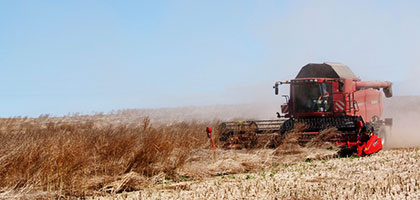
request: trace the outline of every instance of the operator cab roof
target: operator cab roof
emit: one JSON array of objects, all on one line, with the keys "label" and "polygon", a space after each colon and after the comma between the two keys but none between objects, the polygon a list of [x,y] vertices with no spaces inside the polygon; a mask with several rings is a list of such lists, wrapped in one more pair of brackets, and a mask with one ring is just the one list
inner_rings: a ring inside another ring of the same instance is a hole
[{"label": "operator cab roof", "polygon": [[304,66],[300,71],[296,77],[297,78],[339,78],[354,79],[358,79],[352,71],[346,65],[339,63],[325,62],[321,64],[314,63],[310,63]]}]

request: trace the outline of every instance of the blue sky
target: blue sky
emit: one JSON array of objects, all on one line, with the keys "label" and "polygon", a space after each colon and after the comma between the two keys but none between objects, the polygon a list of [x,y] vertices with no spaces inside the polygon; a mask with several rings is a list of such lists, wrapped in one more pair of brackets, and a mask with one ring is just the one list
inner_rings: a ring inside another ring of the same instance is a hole
[{"label": "blue sky", "polygon": [[19,116],[37,116],[44,113],[59,115],[78,112],[82,113],[101,112],[127,108],[150,108],[259,102],[275,99],[271,86],[275,81],[294,77],[300,68],[308,62],[337,61],[350,66],[357,75],[366,80],[387,80],[395,82],[395,94],[400,95],[420,95],[420,88],[416,82],[416,77],[419,73],[420,41],[420,3],[415,1],[216,1],[73,1],[0,1],[0,117]]}]

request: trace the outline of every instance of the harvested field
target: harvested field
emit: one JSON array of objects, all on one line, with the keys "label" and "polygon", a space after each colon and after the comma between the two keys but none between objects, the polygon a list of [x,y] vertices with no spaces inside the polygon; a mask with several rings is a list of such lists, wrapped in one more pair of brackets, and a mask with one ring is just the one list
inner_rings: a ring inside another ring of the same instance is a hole
[{"label": "harvested field", "polygon": [[[230,173],[222,174],[197,180],[186,180],[179,182],[171,180],[165,180],[138,191],[96,196],[95,199],[420,199],[420,173],[417,169],[419,165],[420,155],[420,149],[397,149],[383,151],[370,157],[360,158],[355,157],[343,158],[335,158],[301,161],[290,160],[284,163],[274,163],[270,166],[261,167],[258,171],[251,173]],[[3,198],[16,197],[26,198],[41,197],[48,197],[46,192],[40,192],[28,194],[17,193],[9,191],[2,194]],[[228,160],[219,162],[234,167]],[[268,150],[262,154],[271,154]],[[234,161],[239,161],[240,155]]]},{"label": "harvested field", "polygon": [[420,164],[420,154],[419,149],[398,149],[382,151],[372,156],[361,158],[354,157],[326,159],[298,162],[263,168],[257,173],[229,174],[197,182],[169,183],[164,184],[138,192],[122,194],[111,197],[125,198],[158,199],[420,199],[420,172],[418,168]]},{"label": "harvested field", "polygon": [[[391,138],[397,148],[405,145],[417,147],[385,150],[368,157],[339,157],[338,150],[334,145],[323,143],[323,139],[334,136],[334,130],[325,130],[304,147],[298,146],[295,135],[286,135],[278,149],[227,150],[211,149],[204,130],[207,125],[216,126],[219,122],[204,119],[195,122],[190,115],[184,115],[177,110],[179,117],[175,121],[156,120],[161,114],[155,114],[153,118],[146,118],[135,114],[123,117],[124,112],[106,115],[55,117],[42,116],[38,118],[13,118],[0,120],[0,199],[47,199],[63,197],[67,198],[142,199],[307,199],[420,199],[419,179],[420,151],[414,122],[418,114],[407,112],[405,116],[410,116],[410,121],[400,115],[396,115],[395,126]],[[411,138],[410,142],[403,141],[405,137]]]}]

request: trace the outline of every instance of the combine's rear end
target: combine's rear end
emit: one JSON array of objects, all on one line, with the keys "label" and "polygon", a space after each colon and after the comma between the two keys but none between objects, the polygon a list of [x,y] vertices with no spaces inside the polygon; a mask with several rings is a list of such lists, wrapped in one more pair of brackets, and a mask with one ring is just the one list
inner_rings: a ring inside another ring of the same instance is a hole
[{"label": "combine's rear end", "polygon": [[335,136],[328,139],[328,141],[358,151],[359,155],[365,155],[379,151],[386,142],[387,131],[392,124],[392,119],[382,119],[383,110],[382,101],[382,93],[378,90],[382,89],[386,97],[392,97],[392,82],[370,82],[362,81],[354,75],[352,71],[346,66],[338,63],[325,63],[321,64],[308,64],[301,69],[296,78],[290,81],[276,82],[274,86],[275,94],[278,95],[280,85],[290,84],[290,97],[286,95],[286,103],[281,106],[282,113],[277,113],[278,120],[265,120],[230,122],[222,123],[220,141],[224,142],[226,148],[248,148],[266,146],[276,147],[275,139],[293,130],[297,124],[304,124],[304,130],[300,130],[299,142],[303,144],[309,141],[323,130],[333,128],[337,130]]}]

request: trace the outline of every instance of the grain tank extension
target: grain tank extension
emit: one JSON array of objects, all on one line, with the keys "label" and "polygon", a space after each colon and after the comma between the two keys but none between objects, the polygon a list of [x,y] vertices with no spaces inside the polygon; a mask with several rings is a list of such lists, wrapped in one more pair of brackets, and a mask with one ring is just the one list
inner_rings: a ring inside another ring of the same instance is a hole
[{"label": "grain tank extension", "polygon": [[226,143],[225,147],[229,148],[239,144],[245,147],[252,147],[271,135],[281,135],[292,131],[297,123],[304,124],[305,128],[299,138],[299,142],[304,143],[309,141],[323,130],[330,128],[337,128],[337,136],[328,140],[357,151],[361,156],[379,151],[386,142],[386,137],[392,124],[392,119],[383,119],[382,91],[387,98],[392,97],[392,82],[362,81],[345,65],[338,63],[329,63],[315,64],[311,63],[303,67],[295,78],[289,81],[277,81],[274,86],[275,94],[279,95],[279,88],[286,84],[290,84],[290,96],[286,96],[286,103],[281,106],[281,112],[277,113],[278,120],[265,120],[234,122],[228,122],[222,123],[220,140]]}]

